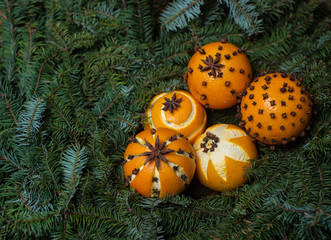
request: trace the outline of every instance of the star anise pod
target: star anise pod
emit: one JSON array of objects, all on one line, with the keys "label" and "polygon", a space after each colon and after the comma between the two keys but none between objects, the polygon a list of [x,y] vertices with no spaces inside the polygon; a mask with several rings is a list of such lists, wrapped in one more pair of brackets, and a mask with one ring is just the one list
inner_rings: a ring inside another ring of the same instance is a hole
[{"label": "star anise pod", "polygon": [[176,93],[174,93],[171,99],[171,100],[168,98],[164,97],[164,98],[166,102],[163,103],[164,107],[163,106],[162,110],[165,111],[169,110],[171,114],[173,111],[173,110],[180,106],[180,104],[182,100],[182,98],[176,99]]},{"label": "star anise pod", "polygon": [[159,141],[159,136],[157,135],[154,146],[151,144],[145,139],[144,140],[147,146],[150,150],[151,151],[144,152],[139,155],[140,156],[148,156],[148,157],[144,163],[145,166],[149,161],[150,161],[154,159],[155,160],[155,164],[157,168],[158,171],[159,169],[160,160],[161,160],[166,163],[168,163],[168,160],[164,155],[175,151],[171,149],[164,149],[166,144],[166,142],[163,142],[160,146]]},{"label": "star anise pod", "polygon": [[210,54],[206,59],[207,60],[200,60],[206,65],[208,66],[201,68],[201,71],[206,71],[211,70],[211,73],[214,78],[216,78],[216,70],[219,71],[221,71],[221,67],[223,67],[225,66],[219,63],[220,59],[220,56],[219,56],[214,59],[213,58]]}]

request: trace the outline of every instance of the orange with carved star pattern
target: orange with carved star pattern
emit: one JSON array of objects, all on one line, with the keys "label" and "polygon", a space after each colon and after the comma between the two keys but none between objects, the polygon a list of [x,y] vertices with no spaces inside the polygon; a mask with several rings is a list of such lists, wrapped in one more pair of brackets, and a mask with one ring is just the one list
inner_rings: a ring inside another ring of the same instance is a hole
[{"label": "orange with carved star pattern", "polygon": [[197,176],[201,183],[207,187],[213,190],[219,191],[235,189],[245,183],[246,179],[244,176],[246,169],[251,166],[250,160],[257,158],[257,149],[250,136],[249,136],[240,128],[234,125],[228,124],[217,124],[206,129],[205,133],[198,137],[193,146],[197,159]]}]

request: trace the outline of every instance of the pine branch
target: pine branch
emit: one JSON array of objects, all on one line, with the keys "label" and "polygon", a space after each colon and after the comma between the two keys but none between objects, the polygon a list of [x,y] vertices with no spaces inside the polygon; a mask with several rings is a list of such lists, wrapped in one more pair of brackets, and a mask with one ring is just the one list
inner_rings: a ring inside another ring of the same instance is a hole
[{"label": "pine branch", "polygon": [[122,92],[119,92],[117,96],[115,98],[106,108],[99,116],[98,118],[101,118],[110,108],[115,102],[122,94]]},{"label": "pine branch", "polygon": [[162,27],[165,27],[168,31],[171,30],[177,30],[177,28],[181,29],[187,26],[189,22],[196,18],[201,12],[200,7],[200,6],[204,4],[204,0],[189,0],[181,1],[177,0],[177,1],[171,3],[161,14],[160,20],[162,24]]},{"label": "pine branch", "polygon": [[36,94],[37,90],[38,89],[41,77],[42,71],[46,63],[55,57],[56,56],[51,56],[53,57],[50,57],[44,60],[40,67],[36,83],[34,89],[34,94]]},{"label": "pine branch", "polygon": [[2,96],[4,97],[6,104],[6,106],[10,112],[11,115],[13,119],[16,124],[18,123],[17,119],[12,109],[10,104],[10,100],[7,99],[6,95]]},{"label": "pine branch", "polygon": [[85,147],[80,148],[80,147],[74,145],[65,151],[61,160],[61,164],[63,169],[63,187],[62,187],[65,198],[65,205],[63,206],[66,211],[70,202],[76,191],[76,188],[80,181],[81,175],[84,168],[88,160],[85,151]]},{"label": "pine branch", "polygon": [[263,22],[258,13],[256,10],[254,5],[250,4],[248,0],[238,0],[240,1],[232,0],[219,0],[220,4],[225,3],[229,8],[230,13],[229,14],[231,18],[235,21],[235,23],[249,35],[256,35],[264,30],[262,26]]},{"label": "pine branch", "polygon": [[24,104],[25,108],[25,110],[21,112],[19,119],[18,126],[18,133],[17,137],[19,142],[21,142],[21,144],[28,144],[29,141],[35,138],[42,124],[42,120],[46,105],[45,101],[39,98],[32,98]]}]

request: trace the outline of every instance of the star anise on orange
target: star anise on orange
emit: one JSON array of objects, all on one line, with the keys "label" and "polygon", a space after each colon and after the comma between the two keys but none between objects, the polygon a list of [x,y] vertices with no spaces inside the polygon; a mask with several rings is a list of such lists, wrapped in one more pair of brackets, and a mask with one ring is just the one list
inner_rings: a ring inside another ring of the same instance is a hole
[{"label": "star anise on orange", "polygon": [[164,149],[166,145],[166,142],[163,142],[160,146],[159,139],[159,135],[157,135],[154,146],[145,139],[144,140],[147,146],[150,150],[142,153],[138,156],[148,156],[148,157],[144,163],[144,165],[145,165],[152,160],[155,160],[155,164],[157,168],[158,171],[161,159],[163,162],[168,163],[168,160],[164,155],[175,151],[171,149]]},{"label": "star anise on orange", "polygon": [[174,93],[171,99],[171,100],[168,98],[164,97],[164,98],[166,102],[163,103],[164,107],[161,109],[164,111],[166,111],[169,110],[171,114],[175,108],[176,110],[178,106],[179,107],[182,100],[182,98],[176,99],[176,93]]},{"label": "star anise on orange", "polygon": [[201,60],[206,66],[200,69],[201,71],[205,71],[212,70],[210,71],[213,77],[216,78],[216,71],[221,71],[221,67],[223,67],[225,66],[219,63],[220,59],[220,56],[219,56],[214,59],[213,58],[210,54],[207,58],[206,56],[206,60]]}]

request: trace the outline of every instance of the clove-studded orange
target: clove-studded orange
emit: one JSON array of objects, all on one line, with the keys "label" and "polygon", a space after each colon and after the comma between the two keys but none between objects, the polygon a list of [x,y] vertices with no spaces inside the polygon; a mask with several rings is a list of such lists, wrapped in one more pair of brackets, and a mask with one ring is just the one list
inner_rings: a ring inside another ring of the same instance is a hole
[{"label": "clove-studded orange", "polygon": [[192,146],[186,138],[181,134],[173,130],[165,128],[154,129],[145,130],[137,134],[135,138],[131,138],[131,142],[127,147],[124,156],[123,167],[126,180],[126,184],[133,188],[144,196],[149,197],[157,197],[161,198],[168,194],[177,194],[182,192],[191,181],[194,175],[196,167],[195,158],[195,154]]},{"label": "clove-studded orange", "polygon": [[245,53],[245,51],[230,43],[228,43],[226,39],[223,39],[219,42],[212,42],[198,49],[192,57],[188,65],[187,72],[187,81],[189,89],[193,96],[203,105],[207,108],[218,109],[224,109],[234,106],[237,102],[236,98],[239,93],[245,90],[245,89],[252,78],[252,71],[250,63]]},{"label": "clove-studded orange", "polygon": [[199,136],[204,130],[206,126],[207,118],[206,113],[204,109],[198,101],[188,92],[180,90],[176,90],[171,92],[167,93],[166,92],[159,94],[152,99],[149,106],[146,110],[147,119],[144,125],[145,129],[158,128],[163,127],[172,129],[181,133],[188,138],[192,144],[198,135]]},{"label": "clove-studded orange", "polygon": [[193,146],[197,157],[197,176],[202,184],[211,189],[218,191],[234,189],[240,186],[246,182],[246,178],[244,176],[246,168],[251,166],[250,160],[257,158],[257,150],[255,145],[247,134],[242,129],[237,126],[229,124],[217,124],[206,129],[205,133],[198,137]]},{"label": "clove-studded orange", "polygon": [[306,131],[310,128],[310,121],[312,114],[312,109],[313,103],[307,89],[303,84],[303,78],[296,79],[295,74],[288,75],[285,71],[278,73],[263,73],[263,76],[255,79],[245,92],[242,98],[240,108],[240,113],[241,119],[240,126],[245,127],[246,131],[254,138],[263,143],[273,145],[286,144],[291,141],[295,141],[298,136],[304,136]]}]

